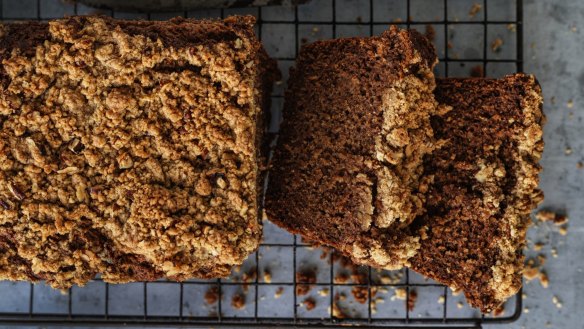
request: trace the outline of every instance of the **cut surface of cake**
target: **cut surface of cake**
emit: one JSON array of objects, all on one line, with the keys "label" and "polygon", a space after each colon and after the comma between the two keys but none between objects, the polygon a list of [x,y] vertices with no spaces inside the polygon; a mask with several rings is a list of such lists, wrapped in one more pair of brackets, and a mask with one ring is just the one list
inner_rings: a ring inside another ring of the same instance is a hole
[{"label": "cut surface of cake", "polygon": [[311,241],[332,246],[351,257],[355,263],[393,269],[403,267],[420,247],[419,237],[408,232],[409,226],[415,217],[423,213],[424,195],[427,184],[421,179],[423,157],[436,147],[429,119],[436,109],[433,93],[435,84],[432,70],[437,61],[434,49],[426,39],[415,31],[399,30],[393,27],[379,36],[364,38],[350,38],[320,41],[303,47],[291,72],[284,105],[283,120],[269,175],[269,182],[265,205],[268,218],[278,225]]},{"label": "cut surface of cake", "polygon": [[522,280],[523,252],[526,231],[530,222],[530,212],[544,198],[538,187],[539,160],[543,151],[542,126],[545,120],[542,110],[541,88],[533,76],[517,74],[498,79],[438,79],[435,93],[437,102],[450,108],[448,112],[432,117],[432,125],[436,138],[445,142],[424,161],[425,176],[430,182],[425,203],[426,213],[415,220],[413,226],[421,228],[421,246],[417,254],[410,260],[412,269],[465,294],[470,304],[484,312],[490,312],[520,289]]},{"label": "cut surface of cake", "polygon": [[46,281],[55,288],[64,289],[74,284],[83,285],[98,274],[106,281],[116,283],[164,278],[177,279],[224,277],[257,248],[261,237],[259,214],[262,157],[260,149],[270,88],[276,74],[275,62],[269,59],[253,32],[254,17],[232,17],[222,20],[174,19],[166,22],[120,21],[104,17],[71,17],[46,23],[30,22],[0,25],[0,268],[0,279]]}]

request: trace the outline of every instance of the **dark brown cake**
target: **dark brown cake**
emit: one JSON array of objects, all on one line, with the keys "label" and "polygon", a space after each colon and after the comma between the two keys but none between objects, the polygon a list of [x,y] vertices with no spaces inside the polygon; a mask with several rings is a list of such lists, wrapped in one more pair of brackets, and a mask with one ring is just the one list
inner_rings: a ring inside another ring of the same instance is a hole
[{"label": "dark brown cake", "polygon": [[436,147],[428,118],[437,109],[432,92],[435,84],[432,69],[437,61],[434,49],[428,41],[417,32],[400,30],[394,27],[380,36],[365,38],[351,38],[321,41],[303,47],[291,72],[284,108],[284,118],[273,160],[265,206],[269,219],[289,231],[300,234],[309,240],[332,246],[351,256],[354,262],[392,269],[402,267],[419,247],[419,237],[408,234],[407,227],[415,217],[422,214],[426,184],[420,177],[422,173],[422,158]]},{"label": "dark brown cake", "polygon": [[253,34],[253,17],[232,17],[222,21],[175,19],[166,22],[120,21],[102,17],[72,17],[44,23],[32,22],[0,25],[0,275],[0,279],[37,281],[43,279],[55,288],[67,288],[74,284],[82,285],[99,273],[105,281],[118,283],[138,280],[202,278],[226,276],[233,265],[239,265],[259,244],[262,229],[258,219],[261,184],[260,143],[264,129],[264,115],[276,69]]},{"label": "dark brown cake", "polygon": [[431,181],[427,194],[426,213],[414,222],[414,227],[421,227],[423,232],[420,251],[410,260],[412,269],[437,281],[464,292],[470,304],[486,313],[491,311],[520,289],[523,264],[523,249],[531,210],[542,200],[543,195],[538,189],[539,160],[543,151],[542,130],[543,121],[541,89],[533,76],[516,73],[499,80],[489,79],[438,79],[435,95],[438,102],[452,108],[448,113],[432,118],[432,125],[436,138],[446,141],[442,146],[424,159],[425,177]]}]

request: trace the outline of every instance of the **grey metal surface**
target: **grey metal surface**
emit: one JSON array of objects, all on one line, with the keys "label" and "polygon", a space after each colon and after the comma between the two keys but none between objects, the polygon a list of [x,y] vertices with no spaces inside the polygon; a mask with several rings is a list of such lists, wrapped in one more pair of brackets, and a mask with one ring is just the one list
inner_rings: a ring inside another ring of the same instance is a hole
[{"label": "grey metal surface", "polygon": [[[584,169],[578,169],[577,163],[584,160],[584,1],[547,0],[543,1],[525,0],[524,10],[525,30],[524,37],[525,71],[536,74],[543,88],[546,101],[544,108],[548,119],[544,136],[546,144],[543,161],[544,171],[541,177],[541,185],[546,195],[545,207],[568,213],[570,220],[568,234],[562,237],[553,225],[539,225],[531,228],[528,256],[547,255],[547,262],[544,267],[550,278],[550,286],[546,290],[536,281],[526,283],[524,305],[528,311],[516,323],[497,327],[516,328],[584,328],[584,323],[579,314],[584,307],[584,257],[580,256],[584,249],[584,191]],[[263,27],[262,32],[266,47],[273,56],[294,57],[294,14],[289,9],[274,7],[262,11],[263,19],[291,21],[289,25],[283,24]],[[59,2],[42,0],[38,8],[36,0],[3,0],[2,5],[3,15],[16,18],[36,16],[38,10],[43,18],[52,18],[74,13],[72,7]],[[308,21],[329,19],[331,0],[313,0],[312,5],[301,7],[299,17],[307,22],[299,27],[299,34],[308,41],[333,37],[331,26],[315,26]],[[131,311],[141,315],[145,306],[137,296],[143,294],[139,283],[113,289],[112,312],[128,312],[128,304],[132,304]],[[483,37],[478,30],[454,28],[452,51],[462,58],[476,58],[482,51],[472,42]],[[291,255],[287,250],[263,249],[259,258],[262,265],[273,267],[272,275],[284,277],[290,275]],[[88,288],[73,291],[76,312],[88,312],[104,306],[100,284],[93,284]],[[11,283],[0,283],[0,308],[8,304],[17,309],[28,310],[28,285],[20,283],[22,289],[18,289]],[[67,297],[40,285],[35,291],[35,307],[57,312],[67,312]],[[353,23],[357,16],[366,25],[370,17],[362,5],[366,1],[337,0],[337,19]],[[155,313],[176,312],[168,298],[177,292],[167,288],[154,285],[149,291],[148,308]],[[274,291],[258,290],[263,311],[286,316],[290,309],[280,307],[289,302],[291,297],[289,290],[277,301],[273,297]],[[373,20],[386,20],[386,15],[405,20],[402,0],[375,0],[377,9],[373,14]],[[439,311],[437,302],[441,291],[421,292],[413,316],[427,316]],[[513,19],[513,6],[508,0],[489,0],[489,15],[501,19]],[[184,310],[193,314],[205,314],[214,309],[203,304],[200,297],[207,287],[201,286],[200,290],[188,292],[189,303]],[[505,40],[502,52],[496,53],[489,51],[487,56],[511,56],[513,36],[509,30],[489,31],[489,44],[493,38],[500,37]],[[448,295],[449,310],[465,315],[479,315],[464,303],[464,297]],[[365,26],[340,24],[335,31],[336,36],[361,35],[369,34]],[[267,223],[266,228],[266,241],[288,241],[291,236]],[[501,63],[487,67],[487,75],[498,76],[515,71],[514,64]],[[401,317],[403,301],[391,301],[391,291],[382,307],[385,312]],[[434,1],[426,1],[427,9],[412,13],[414,20],[423,17],[431,19],[439,12]],[[320,264],[318,257],[321,253],[307,250],[299,255],[298,264]],[[471,63],[463,65],[449,65],[449,75],[468,75]],[[191,17],[219,16],[219,10],[188,12]],[[467,0],[450,0],[466,8],[479,1]],[[467,19],[468,8],[450,13]],[[293,62],[289,60],[282,60],[279,65],[285,72]],[[156,14],[152,18],[166,19],[180,13]],[[534,242],[545,242],[544,248],[538,252],[533,250]],[[78,14],[94,13],[91,8],[79,6]],[[141,15],[116,13],[119,18],[147,17]],[[257,13],[257,10],[228,10],[226,13]],[[437,26],[437,44],[443,43],[441,29]],[[561,309],[551,301],[554,295],[562,304]],[[438,74],[444,74],[446,69],[442,63],[437,70]],[[282,99],[274,99],[276,113]],[[315,314],[326,313],[326,308],[315,310]],[[276,115],[272,127],[274,131],[279,117]],[[245,266],[255,266],[253,257]],[[379,32],[385,27],[376,25],[375,32]],[[443,56],[445,49],[438,47],[439,55]],[[277,94],[282,92],[284,85],[277,87]],[[552,249],[557,250],[557,257],[552,257]],[[463,308],[458,308],[458,301],[463,302]],[[414,276],[411,280],[423,280]]]}]

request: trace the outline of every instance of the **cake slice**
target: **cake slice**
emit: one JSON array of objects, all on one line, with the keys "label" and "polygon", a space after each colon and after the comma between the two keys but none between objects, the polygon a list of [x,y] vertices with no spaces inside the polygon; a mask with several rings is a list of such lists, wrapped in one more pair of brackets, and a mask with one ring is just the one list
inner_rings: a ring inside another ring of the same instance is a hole
[{"label": "cake slice", "polygon": [[424,160],[425,177],[431,181],[426,196],[426,213],[414,222],[414,226],[422,228],[421,246],[417,254],[410,259],[412,269],[452,288],[464,292],[470,305],[486,313],[494,309],[519,290],[521,284],[526,230],[530,222],[529,213],[544,198],[538,187],[539,160],[543,151],[542,130],[543,121],[541,88],[533,76],[518,74],[498,79],[441,79],[437,81],[436,101],[452,109],[444,114],[432,118],[432,126],[436,137],[445,143]]},{"label": "cake slice", "polygon": [[420,249],[419,237],[408,233],[408,228],[414,218],[423,213],[424,195],[427,183],[421,180],[423,157],[436,147],[429,119],[436,109],[433,93],[435,84],[432,70],[437,61],[433,47],[424,37],[415,31],[399,30],[393,27],[380,36],[319,41],[303,47],[291,72],[284,105],[283,120],[271,167],[265,205],[268,218],[278,225],[311,241],[334,247],[351,257],[355,263],[393,269],[402,267]]},{"label": "cake slice", "polygon": [[232,17],[222,21],[178,19],[163,22],[121,21],[103,17],[71,17],[46,23],[30,22],[0,25],[0,255],[0,279],[46,281],[53,287],[63,289],[75,284],[82,285],[99,273],[105,281],[116,283],[163,278],[176,279],[224,277],[258,247],[261,235],[259,216],[262,157],[260,147],[271,85],[278,71],[253,33],[254,17]]}]

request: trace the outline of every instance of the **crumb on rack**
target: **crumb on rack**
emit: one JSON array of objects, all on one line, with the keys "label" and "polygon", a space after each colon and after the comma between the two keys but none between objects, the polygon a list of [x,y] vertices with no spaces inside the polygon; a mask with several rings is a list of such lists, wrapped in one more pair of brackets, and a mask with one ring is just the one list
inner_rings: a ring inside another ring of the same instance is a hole
[{"label": "crumb on rack", "polygon": [[538,262],[540,267],[544,265],[545,265],[547,259],[545,255],[541,254],[538,254],[537,257]]},{"label": "crumb on rack", "polygon": [[283,287],[278,287],[278,288],[275,293],[274,296],[275,299],[278,299],[283,295],[284,289]]},{"label": "crumb on rack", "polygon": [[469,15],[470,17],[474,17],[481,11],[482,7],[482,5],[478,3],[474,3],[469,11]]},{"label": "crumb on rack", "polygon": [[328,288],[323,288],[318,291],[318,293],[321,297],[325,297],[329,295],[330,291]]},{"label": "crumb on rack", "polygon": [[219,299],[219,288],[216,286],[212,286],[205,292],[204,299],[207,304],[212,305],[210,304],[215,304]]},{"label": "crumb on rack", "polygon": [[558,256],[557,250],[556,248],[552,248],[550,251],[551,254],[553,258],[557,258]]},{"label": "crumb on rack", "polygon": [[470,76],[473,77],[484,77],[484,69],[482,64],[480,64],[472,67],[470,71]]},{"label": "crumb on rack", "polygon": [[502,39],[500,38],[496,38],[491,44],[491,50],[496,53],[500,52],[502,47],[504,43]]},{"label": "crumb on rack", "polygon": [[459,301],[458,303],[457,301],[457,305],[456,303],[458,309],[462,309],[464,306],[464,304],[463,303]]},{"label": "crumb on rack", "polygon": [[425,37],[429,40],[433,42],[435,41],[436,32],[434,27],[430,24],[426,24],[425,29]]},{"label": "crumb on rack", "polygon": [[395,288],[394,294],[391,298],[392,301],[397,299],[398,300],[405,300],[406,298],[407,292],[405,288],[397,288],[396,290]]},{"label": "crumb on rack", "polygon": [[571,155],[573,152],[571,148],[570,147],[566,147],[564,153],[565,151],[565,155]]},{"label": "crumb on rack", "polygon": [[499,317],[503,315],[504,315],[505,311],[505,306],[506,305],[502,304],[500,306],[493,310],[493,316],[495,317]]},{"label": "crumb on rack", "polygon": [[268,269],[264,269],[264,273],[263,276],[264,282],[268,283],[268,284],[272,282],[272,280],[271,271]]},{"label": "crumb on rack", "polygon": [[574,103],[572,99],[571,98],[567,103],[567,108],[571,109],[572,107],[573,109]]},{"label": "crumb on rack", "polygon": [[566,225],[564,225],[560,227],[558,233],[559,231],[559,234],[563,236],[567,235],[568,230]]},{"label": "crumb on rack", "polygon": [[349,280],[349,276],[347,273],[341,272],[334,277],[334,283],[337,284],[343,284],[348,282]]},{"label": "crumb on rack", "polygon": [[439,296],[438,301],[439,304],[444,304],[445,302],[445,297],[446,296],[443,295]]},{"label": "crumb on rack", "polygon": [[257,272],[255,267],[253,268],[252,268],[248,271],[244,273],[243,274],[241,280],[243,283],[242,288],[245,293],[247,293],[249,289],[249,284],[257,279]]},{"label": "crumb on rack", "polygon": [[296,294],[300,296],[308,294],[312,287],[316,282],[316,272],[312,269],[307,269],[296,272],[296,282],[298,283],[296,287]]},{"label": "crumb on rack", "polygon": [[410,289],[409,293],[409,297],[407,300],[407,307],[410,312],[414,310],[416,302],[417,302],[418,295],[416,290],[412,289]]},{"label": "crumb on rack", "polygon": [[233,295],[231,302],[231,306],[236,309],[240,310],[244,308],[245,308],[245,295],[241,293],[237,293]]},{"label": "crumb on rack", "polygon": [[542,287],[547,289],[549,285],[549,280],[548,276],[545,271],[540,271],[539,275],[539,279],[542,286]]},{"label": "crumb on rack", "polygon": [[536,251],[538,251],[542,250],[542,249],[544,245],[543,243],[539,242],[538,242],[534,244],[534,248],[532,248]]},{"label": "crumb on rack", "polygon": [[582,161],[578,161],[576,165],[577,169],[583,169],[584,167],[584,163]]},{"label": "crumb on rack", "polygon": [[551,221],[552,222],[556,225],[561,225],[566,224],[569,220],[568,216],[564,214],[559,214],[555,212],[548,210],[540,210],[535,216],[535,218],[540,221],[545,222]]},{"label": "crumb on rack", "polygon": [[562,303],[557,296],[553,296],[552,299],[553,304],[558,308],[562,308],[563,304]]},{"label": "crumb on rack", "polygon": [[305,299],[304,300],[302,304],[303,304],[307,311],[309,311],[313,310],[316,306],[316,301],[311,297],[309,297]]},{"label": "crumb on rack", "polygon": [[516,32],[516,24],[510,23],[511,24],[507,24],[507,30],[511,31],[512,32]]}]

